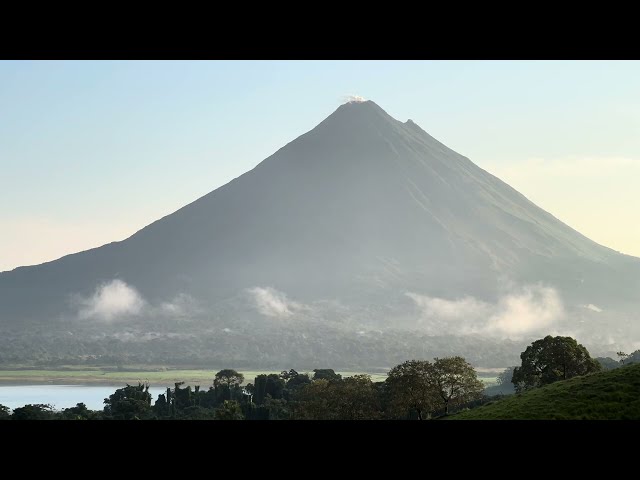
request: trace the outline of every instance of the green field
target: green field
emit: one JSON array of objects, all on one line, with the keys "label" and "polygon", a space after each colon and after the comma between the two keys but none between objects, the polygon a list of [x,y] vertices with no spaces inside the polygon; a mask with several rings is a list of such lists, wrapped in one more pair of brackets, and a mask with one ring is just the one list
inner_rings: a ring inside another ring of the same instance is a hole
[{"label": "green field", "polygon": [[[221,368],[204,369],[200,368],[184,369],[174,369],[166,367],[136,365],[124,368],[110,367],[85,367],[81,369],[71,366],[63,366],[56,369],[36,369],[25,367],[15,367],[5,370],[0,368],[0,385],[50,384],[55,385],[105,385],[122,386],[127,383],[149,382],[151,386],[172,386],[176,382],[184,381],[186,385],[199,385],[204,389],[212,384],[214,375]],[[497,380],[494,369],[478,369],[479,378],[488,386],[494,385]],[[376,372],[336,371],[344,377],[364,373],[369,374],[374,382],[384,381],[387,373]],[[242,370],[238,370],[245,376],[245,383],[253,383],[255,377],[260,374],[280,373],[280,371],[252,370]],[[313,377],[313,372],[300,372],[308,373]]]},{"label": "green field", "polygon": [[[150,386],[172,386],[176,382],[184,381],[188,385],[199,385],[204,388],[212,385],[214,374],[221,369],[206,370],[202,369],[176,370],[169,369],[143,370],[122,370],[93,368],[84,370],[34,370],[30,369],[10,370],[0,370],[0,384],[9,385],[32,384],[99,385],[106,385],[121,386],[127,383],[149,382]],[[252,383],[257,375],[261,374],[280,373],[279,371],[238,370],[245,376],[245,383]],[[376,373],[368,373],[374,382],[379,381],[384,381],[386,374]],[[366,372],[352,372],[338,371],[344,377]]]},{"label": "green field", "polygon": [[640,420],[640,364],[633,364],[621,368],[558,382],[520,394],[512,395],[500,400],[448,417],[448,419],[485,419],[489,420],[512,419],[534,420],[549,419],[570,419],[574,420],[585,419],[593,420],[606,419],[633,419]]}]

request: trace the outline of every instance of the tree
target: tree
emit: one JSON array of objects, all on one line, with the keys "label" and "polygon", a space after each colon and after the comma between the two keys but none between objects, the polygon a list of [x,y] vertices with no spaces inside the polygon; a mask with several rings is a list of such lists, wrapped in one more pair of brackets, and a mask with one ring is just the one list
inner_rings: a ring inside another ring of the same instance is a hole
[{"label": "tree", "polygon": [[268,412],[268,420],[285,420],[290,419],[290,407],[287,401],[283,399],[275,399],[267,397],[264,403],[264,407]]},{"label": "tree", "polygon": [[212,409],[203,407],[198,405],[194,405],[184,408],[180,413],[180,420],[212,420],[216,418],[216,411]]},{"label": "tree", "polygon": [[134,386],[128,384],[123,388],[117,390],[104,401],[104,414],[115,419],[123,419],[125,420],[145,418],[151,411],[151,405],[152,397],[148,390],[150,385],[145,383]]},{"label": "tree", "polygon": [[477,379],[477,375],[473,367],[462,357],[458,356],[441,358],[435,358],[434,362],[429,370],[433,378],[430,383],[435,386],[438,394],[444,405],[444,413],[448,416],[450,406],[456,406],[481,398],[484,390],[484,384]]},{"label": "tree", "polygon": [[79,403],[74,407],[66,408],[61,412],[62,419],[69,420],[84,420],[95,419],[97,412],[88,409],[84,403]]},{"label": "tree", "polygon": [[221,402],[218,401],[218,396],[216,391],[212,386],[205,392],[199,392],[199,402],[200,406],[207,408],[214,408],[218,406]]},{"label": "tree", "polygon": [[244,416],[240,405],[237,401],[233,400],[225,400],[222,406],[215,410],[214,418],[217,420],[244,420]]},{"label": "tree", "polygon": [[[372,382],[372,388],[375,393],[377,401],[379,405],[380,412],[379,413],[379,418],[384,419],[391,419],[395,418],[394,401],[389,383],[385,381]],[[403,414],[406,415],[406,408]]]},{"label": "tree", "polygon": [[224,369],[216,373],[213,384],[216,389],[219,387],[226,387],[226,389],[229,393],[229,400],[233,399],[232,398],[232,394],[233,390],[238,388],[242,384],[244,380],[244,376],[240,373],[235,370],[231,369]]},{"label": "tree", "polygon": [[196,404],[197,394],[193,395],[192,393],[191,386],[187,386],[186,388],[179,388],[186,382],[174,382],[174,389],[172,392],[172,399],[174,411],[177,413],[184,409]]},{"label": "tree", "polygon": [[515,368],[512,381],[517,392],[578,376],[600,371],[601,367],[599,363],[591,358],[587,349],[572,338],[559,336],[553,337],[549,335],[532,343],[521,355],[522,365]]},{"label": "tree", "polygon": [[12,420],[50,420],[54,419],[55,414],[54,414],[52,405],[46,404],[29,404],[22,407],[15,408],[13,411]]},{"label": "tree", "polygon": [[338,381],[332,381],[322,378],[305,385],[296,392],[294,404],[294,414],[296,419],[317,420],[361,420],[374,419],[380,417],[380,409],[376,391],[369,375],[355,375]]},{"label": "tree", "polygon": [[286,386],[284,381],[276,374],[268,374],[266,381],[266,395],[267,395],[274,399],[279,399],[283,397],[283,393]]},{"label": "tree", "polygon": [[303,374],[299,373],[292,369],[288,372],[284,371],[280,374],[280,378],[286,381],[286,393],[285,398],[288,399],[290,394],[295,394],[296,391],[306,385],[311,383],[311,379],[308,374]]},{"label": "tree", "polygon": [[298,376],[299,374],[298,372],[291,368],[289,372],[285,370],[280,373],[280,378],[281,378],[286,382],[287,382],[291,379]]},{"label": "tree", "polygon": [[[159,417],[170,416],[171,412],[170,403],[167,399],[167,395],[163,394],[159,394],[157,399],[153,407],[154,413]],[[169,398],[171,398],[171,395],[169,391]]]},{"label": "tree", "polygon": [[624,364],[625,360],[631,355],[624,353],[623,351],[619,351],[615,354],[620,358],[619,362],[622,364]]},{"label": "tree", "polygon": [[630,354],[626,358],[624,363],[627,364],[636,363],[640,362],[640,350],[636,350]]},{"label": "tree", "polygon": [[403,415],[410,411],[415,411],[419,420],[422,420],[424,415],[433,411],[438,402],[437,394],[433,388],[431,370],[432,366],[429,361],[410,360],[398,365],[391,369],[386,380],[389,389],[390,403],[390,408]]},{"label": "tree", "polygon": [[331,403],[336,399],[333,393],[331,384],[326,379],[320,379],[301,386],[295,393],[295,400],[290,404],[293,408],[294,418],[297,420],[329,420],[336,419]]},{"label": "tree", "polygon": [[337,391],[335,398],[337,402],[337,418],[347,420],[369,420],[379,418],[380,414],[380,404],[376,390],[370,376],[365,374],[360,374],[345,378],[341,381],[332,383]]},{"label": "tree", "polygon": [[268,375],[262,374],[255,377],[252,394],[253,394],[253,401],[258,405],[262,405],[267,397],[268,396],[274,399],[279,399],[283,397],[285,386],[285,382],[278,374],[270,374]]},{"label": "tree", "polygon": [[0,404],[0,420],[8,420],[10,417],[10,410],[9,408],[5,406]]},{"label": "tree", "polygon": [[329,381],[337,381],[342,379],[342,376],[340,374],[336,374],[333,369],[314,369],[313,371],[314,373],[313,380],[325,379]]},{"label": "tree", "polygon": [[258,405],[262,405],[266,397],[267,374],[260,374],[255,377],[253,388],[253,401]]}]

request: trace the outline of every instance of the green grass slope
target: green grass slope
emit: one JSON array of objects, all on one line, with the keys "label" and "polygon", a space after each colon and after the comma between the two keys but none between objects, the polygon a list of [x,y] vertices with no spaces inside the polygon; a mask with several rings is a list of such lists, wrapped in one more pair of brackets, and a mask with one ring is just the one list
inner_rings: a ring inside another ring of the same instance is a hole
[{"label": "green grass slope", "polygon": [[587,419],[591,420],[608,419],[640,419],[640,364],[634,364],[617,369],[558,382],[520,394],[515,395],[448,417],[448,419],[471,420],[502,420],[542,420],[563,419],[572,420]]}]

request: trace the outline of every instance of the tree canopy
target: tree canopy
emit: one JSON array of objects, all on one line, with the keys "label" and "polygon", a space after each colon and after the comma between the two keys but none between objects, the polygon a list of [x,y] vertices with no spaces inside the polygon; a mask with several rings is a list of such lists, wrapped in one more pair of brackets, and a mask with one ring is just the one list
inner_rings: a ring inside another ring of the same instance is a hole
[{"label": "tree canopy", "polygon": [[232,369],[224,369],[216,373],[213,383],[215,389],[222,388],[224,389],[222,393],[228,401],[234,398],[233,392],[239,389],[240,385],[244,382],[244,375]]},{"label": "tree canopy", "polygon": [[558,336],[554,337],[549,335],[534,342],[521,354],[522,365],[514,369],[512,381],[517,392],[578,376],[600,371],[602,367],[598,362],[591,358],[586,348],[571,337]]},{"label": "tree canopy", "polygon": [[336,374],[333,369],[314,369],[313,380],[325,379],[329,381],[335,381],[343,379],[340,374]]},{"label": "tree canopy", "polygon": [[295,393],[296,406],[294,415],[294,419],[335,420],[355,420],[374,419],[380,417],[380,408],[378,398],[369,375],[355,375],[351,377],[329,380],[325,378],[316,379],[306,384]]},{"label": "tree canopy", "polygon": [[457,356],[438,359],[440,358],[435,358],[434,362],[429,370],[432,377],[431,383],[435,388],[444,406],[444,414],[448,415],[450,406],[457,406],[481,398],[484,390],[484,385],[481,381],[477,379],[477,374],[471,365],[462,357]]},{"label": "tree canopy", "polygon": [[284,392],[286,385],[284,380],[278,374],[268,374],[270,375],[261,374],[256,377],[251,389],[247,389],[254,395],[253,401],[257,404],[260,405],[264,403],[266,398],[269,397],[275,399],[279,399],[283,397]]},{"label": "tree canopy", "polygon": [[418,419],[422,420],[426,414],[434,410],[438,401],[437,394],[434,388],[431,372],[432,365],[429,361],[409,360],[391,369],[386,380],[389,387],[391,398],[390,404],[393,409],[397,411],[399,415],[412,411],[416,413]]},{"label": "tree canopy", "polygon": [[22,407],[14,408],[11,420],[50,420],[55,418],[55,416],[52,405],[46,404],[29,404]]},{"label": "tree canopy", "polygon": [[230,400],[225,400],[222,406],[216,410],[214,418],[217,420],[243,420],[244,418],[240,404],[236,401]]},{"label": "tree canopy", "polygon": [[225,385],[229,388],[235,386],[239,386],[244,380],[244,375],[232,369],[224,369],[218,372],[217,372],[214,378],[214,387]]},{"label": "tree canopy", "polygon": [[122,419],[126,420],[135,419],[144,419],[151,411],[151,405],[152,397],[149,392],[149,384],[138,384],[137,386],[127,385],[123,388],[117,390],[104,401],[105,406],[104,411],[105,415],[109,416],[115,419]]},{"label": "tree canopy", "polygon": [[7,407],[1,404],[0,405],[0,420],[6,420],[10,418],[10,409]]}]

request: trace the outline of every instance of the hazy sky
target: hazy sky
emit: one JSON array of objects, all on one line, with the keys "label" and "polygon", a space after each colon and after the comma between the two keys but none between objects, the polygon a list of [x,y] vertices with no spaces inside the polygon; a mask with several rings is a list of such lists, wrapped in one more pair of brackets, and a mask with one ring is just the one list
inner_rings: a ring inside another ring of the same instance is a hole
[{"label": "hazy sky", "polygon": [[58,62],[0,62],[0,271],[48,260],[124,238],[247,171],[288,142],[314,127],[340,105],[343,95],[358,94],[375,101],[392,116],[403,121],[410,118],[436,138],[514,187],[540,206],[595,241],[625,253],[640,255],[640,62],[528,61],[398,61],[372,62],[340,61]]}]

